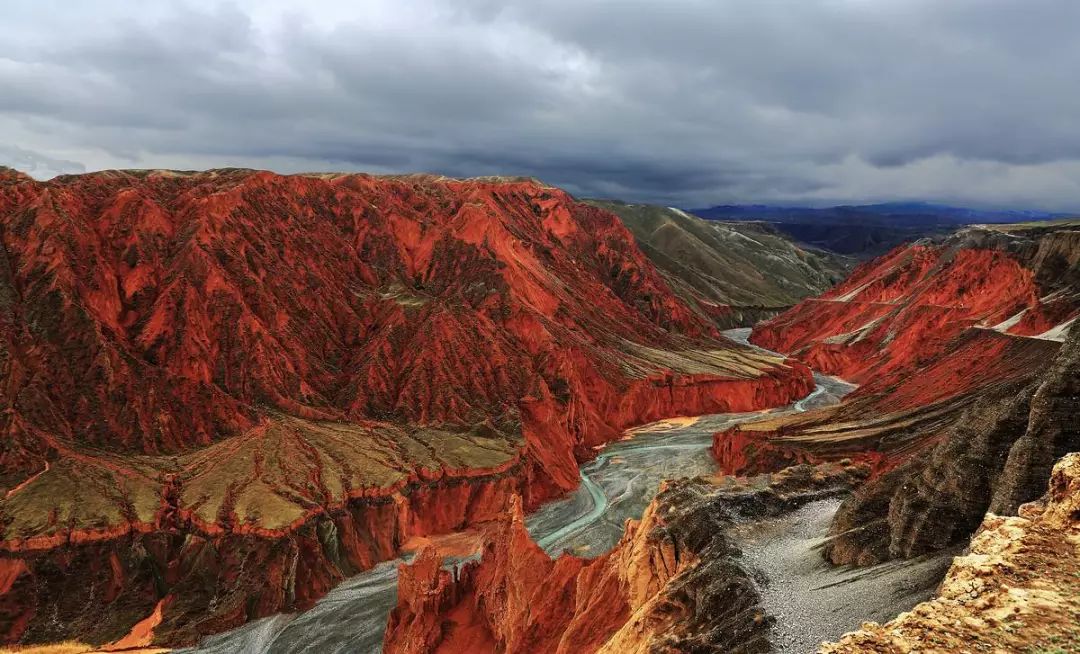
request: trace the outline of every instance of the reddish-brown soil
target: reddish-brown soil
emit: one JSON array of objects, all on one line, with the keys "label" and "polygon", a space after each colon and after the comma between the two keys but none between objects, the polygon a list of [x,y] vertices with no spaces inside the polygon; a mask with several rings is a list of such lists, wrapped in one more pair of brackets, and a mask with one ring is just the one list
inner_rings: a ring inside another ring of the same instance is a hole
[{"label": "reddish-brown soil", "polygon": [[1080,314],[1080,230],[1073,224],[971,228],[939,243],[904,246],[860,266],[838,287],[754,328],[750,342],[794,356],[814,368],[861,384],[839,407],[747,424],[715,435],[713,451],[725,471],[734,474],[765,472],[781,464],[851,456],[874,463],[875,475],[888,471],[907,457],[934,443],[979,396],[1012,393],[1041,372],[1057,353],[1065,333],[1059,330]]},{"label": "reddish-brown soil", "polygon": [[97,644],[121,639],[161,605],[154,641],[181,643],[267,613],[306,607],[342,578],[396,554],[409,538],[466,527],[493,518],[518,494],[528,507],[576,486],[578,462],[630,425],[674,415],[749,410],[791,402],[812,388],[808,368],[727,342],[676,297],[615,216],[533,181],[315,175],[282,176],[246,170],[109,172],[39,181],[0,170],[0,429],[0,639],[35,643],[84,635]]},{"label": "reddish-brown soil", "polygon": [[[948,244],[903,246],[856,269],[847,280],[830,291],[754,328],[752,343],[796,356],[816,369],[862,384],[874,382],[868,393],[908,376],[913,369],[937,360],[950,349],[953,340],[974,326],[995,327],[1022,313],[1021,320],[1000,330],[1004,333],[1025,336],[1037,335],[1080,314],[1075,288],[1067,295],[1052,296],[1053,288],[1041,281],[1032,261],[1005,250]],[[979,381],[960,375],[942,390],[957,393],[957,384],[974,385]],[[998,352],[989,352],[985,360],[996,362]]]},{"label": "reddish-brown soil", "polygon": [[649,652],[768,652],[768,627],[749,573],[731,560],[738,550],[725,534],[731,524],[774,516],[813,499],[844,493],[868,474],[866,467],[843,464],[792,467],[778,474],[749,479],[718,477],[672,482],[650,503],[640,521],[628,520],[621,540],[610,553],[588,560],[568,554],[552,559],[528,537],[519,508],[491,535],[480,559],[448,571],[435,551],[423,551],[415,562],[400,567],[398,604],[391,616],[384,645],[386,654],[451,654],[481,652],[576,654],[645,654]]}]

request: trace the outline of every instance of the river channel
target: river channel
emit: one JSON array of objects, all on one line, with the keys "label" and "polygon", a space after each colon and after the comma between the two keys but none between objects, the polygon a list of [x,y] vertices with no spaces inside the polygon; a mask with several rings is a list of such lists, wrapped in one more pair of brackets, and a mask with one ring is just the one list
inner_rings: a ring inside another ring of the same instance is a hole
[{"label": "river channel", "polygon": [[[855,386],[836,378],[815,374],[816,388],[809,396],[788,406],[759,412],[708,415],[690,419],[664,421],[632,430],[627,439],[608,444],[596,458],[581,467],[581,485],[573,493],[544,505],[525,519],[532,538],[554,556],[566,551],[583,556],[599,556],[614,547],[622,535],[625,519],[640,517],[663,479],[685,478],[714,473],[717,467],[709,452],[712,433],[762,416],[804,411],[836,403]],[[397,599],[397,568],[405,558],[385,562],[340,584],[308,611],[297,614],[282,614],[257,620],[234,630],[205,638],[197,647],[183,651],[193,654],[301,654],[379,654],[387,618]],[[749,328],[724,332],[730,338],[746,344]]]}]

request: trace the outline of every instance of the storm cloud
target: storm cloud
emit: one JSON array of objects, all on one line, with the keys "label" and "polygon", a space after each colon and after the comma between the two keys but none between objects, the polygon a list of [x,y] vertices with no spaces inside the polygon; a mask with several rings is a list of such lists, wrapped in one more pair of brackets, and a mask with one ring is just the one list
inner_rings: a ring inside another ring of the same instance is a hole
[{"label": "storm cloud", "polygon": [[198,168],[239,165],[293,172],[303,170],[426,171],[459,176],[504,174],[536,176],[578,194],[691,206],[731,202],[843,202],[914,199],[1065,210],[1080,209],[1080,4],[1072,0],[636,0],[443,0],[344,2],[70,2],[8,2],[0,34],[0,160],[39,176],[112,167]]}]

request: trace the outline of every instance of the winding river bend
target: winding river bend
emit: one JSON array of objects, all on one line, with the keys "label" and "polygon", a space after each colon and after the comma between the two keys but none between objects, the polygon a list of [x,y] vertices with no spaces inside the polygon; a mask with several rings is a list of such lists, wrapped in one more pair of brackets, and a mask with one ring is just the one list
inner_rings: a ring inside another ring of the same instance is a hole
[{"label": "winding river bend", "polygon": [[[534,540],[553,556],[565,551],[585,556],[599,556],[614,547],[622,535],[625,519],[640,517],[663,479],[692,477],[715,472],[716,466],[709,452],[713,433],[742,422],[768,415],[802,411],[833,404],[855,387],[836,378],[815,374],[816,389],[807,397],[786,407],[759,412],[708,415],[691,420],[664,421],[633,430],[633,438],[609,444],[597,458],[580,467],[582,483],[574,493],[545,505],[527,517],[526,524]],[[397,599],[397,566],[406,559],[394,559],[342,582],[305,613],[283,614],[257,620],[235,630],[205,638],[197,647],[183,651],[193,654],[231,654],[237,652],[256,654],[376,654],[380,652],[386,620]],[[750,329],[740,329],[724,332],[730,338],[746,344]]]}]

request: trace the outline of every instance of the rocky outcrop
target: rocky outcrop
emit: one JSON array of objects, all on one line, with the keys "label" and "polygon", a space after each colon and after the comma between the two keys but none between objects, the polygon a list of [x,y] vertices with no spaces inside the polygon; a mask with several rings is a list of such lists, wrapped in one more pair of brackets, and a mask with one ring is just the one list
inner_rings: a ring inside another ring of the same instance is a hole
[{"label": "rocky outcrop", "polygon": [[1080,454],[1070,454],[1054,466],[1046,496],[1039,501],[1021,506],[1017,518],[987,514],[966,555],[956,558],[940,588],[937,597],[883,625],[867,622],[862,629],[820,649],[821,654],[905,654],[911,652],[943,653],[967,651],[1020,652],[1070,652],[1080,646]]},{"label": "rocky outcrop", "polygon": [[988,509],[998,513],[1014,513],[1019,505],[1038,496],[1031,490],[1038,484],[1044,488],[1051,469],[1046,459],[1080,449],[1080,334],[1079,330],[1068,339],[1057,356],[1033,385],[1015,387],[979,399],[927,454],[915,458],[857,491],[839,510],[831,530],[835,536],[825,551],[834,563],[872,563],[891,558],[908,558],[965,541],[978,526]]},{"label": "rocky outcrop", "polygon": [[871,463],[878,477],[918,454],[922,456],[952,430],[964,430],[969,417],[966,413],[977,401],[986,406],[1023,394],[1062,346],[1056,341],[1032,338],[1018,338],[987,330],[969,330],[956,338],[941,354],[899,377],[873,379],[846,396],[840,405],[742,423],[713,435],[712,453],[727,474],[755,474],[769,471],[786,464],[852,458]]},{"label": "rocky outcrop", "polygon": [[1030,390],[1021,388],[1013,395],[982,398],[964,412],[939,443],[858,489],[838,510],[831,529],[834,537],[825,548],[826,556],[834,563],[868,565],[894,558],[908,558],[947,547],[967,539],[979,524],[989,505],[995,483],[1010,446],[1024,429]]},{"label": "rocky outcrop", "polygon": [[190,643],[201,635],[237,626],[252,617],[308,607],[341,580],[397,554],[402,544],[414,535],[448,531],[502,516],[510,499],[520,493],[520,478],[510,475],[468,481],[420,484],[392,498],[351,501],[270,535],[227,531],[211,536],[189,525],[184,528],[148,524],[144,530],[121,537],[80,544],[69,544],[3,558],[15,566],[0,602],[5,619],[0,625],[11,639],[52,643],[77,632],[86,641],[112,642],[127,634],[135,623],[151,613],[163,593],[173,596],[154,632],[157,642]]},{"label": "rocky outcrop", "polygon": [[1080,329],[1076,329],[1063,346],[1061,351],[1041,378],[1037,389],[1032,396],[1024,434],[1013,444],[1001,475],[998,480],[990,510],[998,514],[1013,514],[1021,504],[1034,500],[1039,495],[1054,462],[1069,452],[1080,451],[1080,334]]},{"label": "rocky outcrop", "polygon": [[730,343],[675,295],[615,216],[532,180],[453,180],[428,176],[278,175],[246,169],[204,172],[112,171],[38,182],[21,175],[0,175],[0,430],[0,567],[9,571],[0,598],[0,637],[14,643],[84,637],[94,644],[119,640],[168,596],[154,642],[181,643],[271,612],[304,608],[341,578],[396,554],[406,538],[487,521],[520,494],[528,507],[576,486],[579,462],[631,424],[678,414],[749,410],[791,402],[813,387],[807,368]]},{"label": "rocky outcrop", "polygon": [[714,453],[729,472],[754,472],[783,461],[815,461],[857,456],[875,464],[875,478],[850,497],[837,513],[827,554],[834,563],[870,564],[893,558],[909,558],[966,541],[989,508],[1006,514],[1041,491],[1054,458],[1079,447],[1075,424],[1078,368],[1075,338],[1063,344],[1080,307],[1080,231],[1075,223],[968,228],[938,243],[924,242],[896,250],[861,266],[840,286],[755,329],[751,339],[863,383],[838,407],[744,424],[714,436]]},{"label": "rocky outcrop", "polygon": [[502,651],[509,653],[557,652],[624,654],[654,652],[769,652],[769,619],[759,605],[759,595],[750,573],[738,562],[738,549],[726,533],[733,524],[780,515],[811,501],[847,492],[868,474],[867,467],[828,463],[823,466],[795,466],[775,475],[740,480],[725,478],[669,481],[645,511],[641,521],[628,521],[622,540],[614,550],[591,561],[566,554],[553,560],[530,540],[518,513],[509,520],[488,544],[480,560],[447,570],[433,554],[421,554],[416,563],[401,568],[398,606],[392,614],[384,648],[387,653]]},{"label": "rocky outcrop", "polygon": [[663,274],[671,287],[693,309],[722,328],[749,326],[774,316],[808,297],[820,294],[841,280],[849,268],[849,259],[830,253],[803,248],[765,223],[742,223],[707,221],[674,208],[607,201],[586,201],[616,214],[631,231],[643,251]]}]

